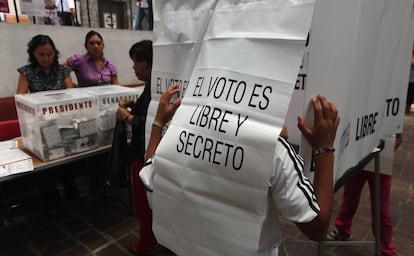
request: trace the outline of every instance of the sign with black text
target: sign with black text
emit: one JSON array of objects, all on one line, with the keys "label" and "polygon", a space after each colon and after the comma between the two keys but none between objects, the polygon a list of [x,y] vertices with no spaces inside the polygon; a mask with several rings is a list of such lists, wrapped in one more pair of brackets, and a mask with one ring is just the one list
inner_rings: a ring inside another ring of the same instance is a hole
[{"label": "sign with black text", "polygon": [[[322,0],[316,3],[310,34],[307,82],[305,102],[309,102],[310,98],[322,93],[337,106],[341,119],[337,132],[335,144],[335,182],[363,158],[372,152],[379,143],[383,135],[389,135],[399,130],[389,122],[385,122],[385,117],[390,114],[396,116],[392,124],[401,126],[401,114],[399,114],[399,104],[402,90],[407,89],[409,61],[411,50],[406,44],[412,44],[413,32],[413,0],[386,1],[368,0],[343,1],[339,0]],[[310,164],[310,147],[302,141],[301,152],[307,159],[306,163]],[[309,110],[309,122],[312,122],[312,112]],[[383,131],[385,126],[389,126],[388,132]],[[390,93],[395,89],[397,93]]]},{"label": "sign with black text", "polygon": [[[174,10],[174,16],[167,15],[161,26],[177,26],[177,31],[156,35],[154,52],[160,49],[160,56],[169,56],[161,61],[154,57],[154,71],[152,75],[152,92],[158,94],[170,85],[177,83],[183,91],[182,102],[168,128],[156,152],[154,161],[156,173],[153,198],[154,231],[158,240],[179,255],[211,255],[212,251],[221,255],[259,255],[262,244],[261,234],[268,205],[268,188],[270,178],[273,174],[273,161],[276,142],[284,122],[302,59],[313,10],[313,1],[306,0],[300,1],[243,1],[219,0],[217,1],[189,1],[182,3],[165,4],[163,9]],[[186,23],[188,16],[207,22],[197,29]],[[186,34],[176,25],[179,20],[184,27],[189,26]],[[188,31],[193,31],[202,36],[192,38],[188,36]],[[177,54],[181,48],[187,51],[191,55]],[[179,58],[189,58],[190,62],[182,63]],[[195,9],[191,12],[187,10],[190,5]],[[180,69],[172,64],[176,63],[184,68]],[[169,216],[181,216],[172,220]],[[177,42],[171,45],[167,41]]]}]

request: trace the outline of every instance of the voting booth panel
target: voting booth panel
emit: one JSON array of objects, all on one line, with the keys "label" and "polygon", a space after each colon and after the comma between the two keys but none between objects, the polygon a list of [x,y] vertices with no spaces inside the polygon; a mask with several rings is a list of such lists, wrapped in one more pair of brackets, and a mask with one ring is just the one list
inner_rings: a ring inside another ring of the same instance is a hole
[{"label": "voting booth panel", "polygon": [[[399,92],[408,85],[403,80],[393,81],[394,71],[400,74],[404,80],[408,78],[408,72],[410,51],[405,47],[403,51],[399,52],[402,44],[411,38],[412,44],[412,31],[407,30],[407,26],[412,28],[411,16],[412,12],[412,0],[402,0],[391,3],[387,1],[329,1],[321,0],[316,3],[310,34],[308,68],[305,102],[319,93],[321,93],[334,102],[338,109],[341,118],[341,122],[338,128],[335,144],[335,181],[342,177],[346,171],[354,166],[377,146],[384,133],[381,131],[386,124],[384,120],[387,114],[383,112],[395,98],[389,99],[391,86],[398,87]],[[307,162],[311,164],[310,147],[302,140],[301,151],[306,158]],[[397,110],[397,115],[391,123],[401,124],[402,112]],[[308,122],[312,123],[312,115],[309,110]],[[398,130],[394,127],[389,129],[388,134]],[[406,73],[398,70],[402,66]],[[400,54],[405,54],[405,58]]]},{"label": "voting booth panel", "polygon": [[[388,1],[366,0],[344,1],[318,0],[313,11],[313,1],[155,1],[154,57],[152,83],[152,101],[149,108],[146,131],[148,139],[160,95],[171,85],[178,84],[183,99],[157,150],[154,160],[156,170],[153,199],[154,231],[160,242],[180,255],[268,255],[271,251],[263,252],[264,248],[275,248],[280,240],[280,234],[263,233],[263,225],[269,210],[268,183],[273,171],[272,161],[276,140],[283,125],[296,128],[295,132],[289,131],[289,141],[298,145],[308,164],[312,163],[309,145],[305,143],[296,127],[298,115],[306,114],[308,123],[312,124],[312,113],[309,103],[311,98],[321,93],[337,106],[341,119],[335,142],[335,182],[340,179],[374,149],[382,138],[401,129],[402,116],[398,102],[405,98],[402,88],[408,73],[410,51],[407,42],[412,43],[412,0],[399,0],[392,4]],[[178,220],[170,216],[182,216]]]},{"label": "voting booth panel", "polygon": [[[201,45],[197,60],[181,104],[157,149],[154,160],[156,173],[154,183],[153,206],[153,228],[158,240],[179,255],[249,255],[270,254],[281,238],[276,227],[272,233],[263,233],[265,220],[269,210],[268,193],[269,180],[273,173],[273,157],[277,138],[283,124],[303,54],[313,9],[313,1],[217,1]],[[171,216],[183,216],[172,220]]]},{"label": "voting booth panel", "polygon": [[153,57],[151,93],[152,100],[150,103],[147,115],[146,128],[146,141],[148,141],[152,125],[160,97],[164,91],[173,85],[179,85],[180,89],[180,93],[179,97],[183,97],[186,92],[191,74],[197,60],[203,38],[215,6],[218,0],[197,0],[177,1],[161,0],[154,2],[154,28]]}]

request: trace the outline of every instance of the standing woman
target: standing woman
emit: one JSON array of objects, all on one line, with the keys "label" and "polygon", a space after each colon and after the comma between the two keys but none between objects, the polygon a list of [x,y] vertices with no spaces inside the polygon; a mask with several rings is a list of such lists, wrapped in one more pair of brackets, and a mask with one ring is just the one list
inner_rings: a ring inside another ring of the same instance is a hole
[{"label": "standing woman", "polygon": [[46,35],[35,35],[28,44],[29,65],[28,64],[17,69],[20,74],[18,81],[18,84],[16,92],[18,94],[22,94],[30,92],[34,92],[50,90],[55,90],[69,88],[73,88],[72,80],[70,76],[71,68],[59,64],[58,60],[59,52],[56,48],[54,43],[50,37]]},{"label": "standing woman", "polygon": [[91,31],[86,34],[84,45],[87,51],[87,53],[83,55],[76,54],[68,58],[64,63],[66,65],[72,68],[77,78],[79,87],[84,87],[100,85],[119,84],[117,70],[114,64],[104,57],[104,43],[103,38],[97,31]]},{"label": "standing woman", "polygon": [[148,107],[151,100],[151,77],[153,54],[152,41],[148,40],[142,40],[131,47],[129,51],[130,57],[134,63],[133,68],[137,78],[145,82],[146,84],[140,98],[135,102],[128,102],[126,106],[131,108],[131,112],[122,107],[118,108],[117,115],[117,120],[124,120],[131,125],[132,129],[131,147],[132,161],[132,180],[136,211],[140,224],[139,232],[140,236],[139,240],[131,243],[129,249],[134,253],[149,253],[156,247],[157,243],[156,239],[152,231],[152,212],[149,206],[146,194],[146,189],[138,175],[144,163],[145,149],[145,125]]}]

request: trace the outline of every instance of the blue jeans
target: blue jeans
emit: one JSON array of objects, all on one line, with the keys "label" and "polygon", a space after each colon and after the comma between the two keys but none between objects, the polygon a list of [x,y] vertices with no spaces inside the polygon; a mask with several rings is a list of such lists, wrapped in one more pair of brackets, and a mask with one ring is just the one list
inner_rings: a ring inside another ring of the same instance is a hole
[{"label": "blue jeans", "polygon": [[137,8],[137,9],[134,22],[134,30],[142,30],[142,21],[145,16],[147,20],[151,31],[152,29],[152,22],[150,18],[149,8]]}]

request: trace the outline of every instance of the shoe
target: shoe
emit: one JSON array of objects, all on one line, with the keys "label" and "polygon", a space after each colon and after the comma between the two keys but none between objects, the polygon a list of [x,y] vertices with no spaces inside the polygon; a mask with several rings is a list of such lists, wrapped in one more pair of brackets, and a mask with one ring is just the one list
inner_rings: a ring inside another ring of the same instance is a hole
[{"label": "shoe", "polygon": [[350,235],[348,235],[342,232],[336,230],[332,230],[334,231],[329,232],[326,237],[326,241],[347,241],[351,240],[351,239]]}]

